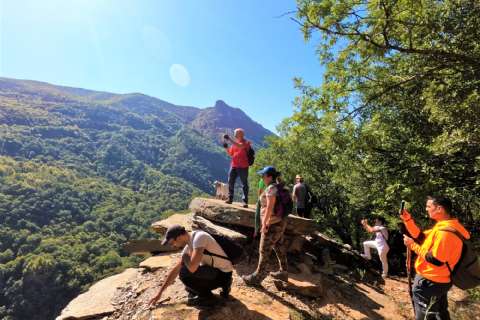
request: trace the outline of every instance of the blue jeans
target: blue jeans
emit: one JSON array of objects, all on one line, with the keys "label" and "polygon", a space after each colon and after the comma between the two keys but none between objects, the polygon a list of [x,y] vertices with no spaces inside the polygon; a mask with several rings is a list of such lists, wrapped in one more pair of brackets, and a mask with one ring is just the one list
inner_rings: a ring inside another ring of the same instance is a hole
[{"label": "blue jeans", "polygon": [[248,180],[248,168],[232,168],[231,166],[229,173],[228,183],[229,187],[229,200],[233,202],[234,192],[234,188],[237,177],[241,177],[240,178],[242,185],[243,192],[243,196],[242,198],[243,202],[248,203],[248,195],[249,191]]}]

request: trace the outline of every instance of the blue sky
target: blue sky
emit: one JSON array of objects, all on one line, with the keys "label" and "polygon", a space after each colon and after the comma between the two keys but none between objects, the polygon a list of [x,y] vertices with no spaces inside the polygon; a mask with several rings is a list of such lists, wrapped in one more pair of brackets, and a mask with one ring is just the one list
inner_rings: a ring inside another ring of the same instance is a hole
[{"label": "blue sky", "polygon": [[176,104],[203,107],[213,106],[216,100],[221,99],[231,105],[242,109],[255,120],[271,130],[284,118],[293,114],[292,100],[298,93],[293,87],[292,77],[301,76],[307,83],[317,85],[321,83],[322,68],[315,53],[315,43],[305,43],[297,25],[287,17],[278,16],[295,9],[295,0],[286,1],[177,0],[0,0],[0,76],[38,80],[57,84],[118,93],[141,92]]}]

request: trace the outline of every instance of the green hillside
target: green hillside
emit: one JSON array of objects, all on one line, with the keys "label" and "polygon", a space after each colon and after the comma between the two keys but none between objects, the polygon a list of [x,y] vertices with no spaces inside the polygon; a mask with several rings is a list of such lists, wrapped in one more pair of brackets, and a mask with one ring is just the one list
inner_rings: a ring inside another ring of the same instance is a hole
[{"label": "green hillside", "polygon": [[[204,111],[193,107],[178,107],[167,102],[140,94],[121,95],[57,86],[39,82],[0,78],[0,293],[0,319],[52,319],[70,300],[95,281],[135,263],[135,259],[125,256],[120,247],[129,239],[155,237],[148,232],[150,224],[172,210],[181,210],[186,208],[192,196],[212,192],[212,181],[226,179],[229,161],[223,149],[212,135],[212,125],[207,132],[190,125]],[[231,111],[228,116],[235,118],[240,112],[242,121],[253,123],[241,110],[223,106]],[[255,144],[262,144],[264,136],[252,132]],[[264,135],[270,132],[262,128]]]}]

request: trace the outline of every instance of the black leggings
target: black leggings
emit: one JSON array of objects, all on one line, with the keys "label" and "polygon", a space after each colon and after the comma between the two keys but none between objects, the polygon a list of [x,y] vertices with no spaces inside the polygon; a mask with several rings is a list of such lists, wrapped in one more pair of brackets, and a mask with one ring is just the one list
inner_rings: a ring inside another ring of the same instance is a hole
[{"label": "black leggings", "polygon": [[217,288],[230,288],[232,281],[232,272],[223,272],[216,268],[209,266],[205,265],[201,266],[193,273],[188,270],[185,265],[182,265],[179,276],[181,281],[183,282],[186,287],[188,291],[199,296],[207,296],[211,295],[211,291]]}]

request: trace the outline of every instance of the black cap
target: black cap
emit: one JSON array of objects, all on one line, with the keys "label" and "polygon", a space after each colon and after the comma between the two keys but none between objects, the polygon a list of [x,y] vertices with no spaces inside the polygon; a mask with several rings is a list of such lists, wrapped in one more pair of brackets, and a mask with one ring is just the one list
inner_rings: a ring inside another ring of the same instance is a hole
[{"label": "black cap", "polygon": [[173,225],[168,228],[163,241],[162,240],[162,245],[166,245],[171,239],[174,239],[183,234],[187,232],[186,231],[184,227],[179,225]]}]

